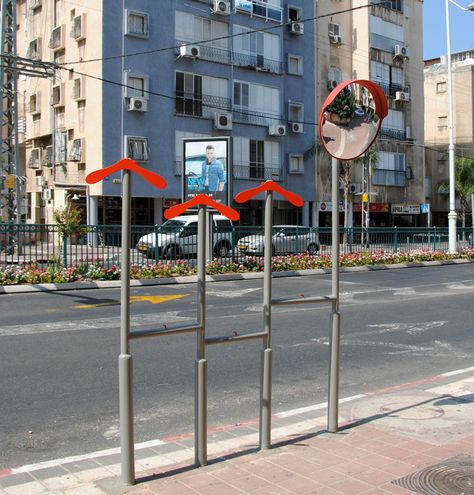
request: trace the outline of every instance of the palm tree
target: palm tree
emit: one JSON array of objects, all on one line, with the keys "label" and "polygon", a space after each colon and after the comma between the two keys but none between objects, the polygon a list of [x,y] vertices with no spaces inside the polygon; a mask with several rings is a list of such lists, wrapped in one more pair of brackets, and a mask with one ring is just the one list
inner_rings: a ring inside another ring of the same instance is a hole
[{"label": "palm tree", "polygon": [[458,198],[459,198],[461,209],[461,214],[463,233],[463,238],[465,234],[466,222],[466,214],[468,210],[470,196],[474,193],[474,157],[464,157],[456,159],[456,166],[455,189]]}]

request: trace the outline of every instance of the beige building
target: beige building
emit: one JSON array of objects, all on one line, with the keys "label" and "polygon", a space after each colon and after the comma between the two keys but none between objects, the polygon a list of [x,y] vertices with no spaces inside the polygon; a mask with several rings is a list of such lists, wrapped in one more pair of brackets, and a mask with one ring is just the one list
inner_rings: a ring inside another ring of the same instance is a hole
[{"label": "beige building", "polygon": [[[317,4],[318,15],[316,52],[317,82],[317,103],[319,108],[335,85],[347,79],[367,79],[378,83],[387,97],[389,113],[382,125],[382,129],[374,145],[377,151],[377,161],[371,166],[369,192],[372,224],[378,226],[403,225],[423,225],[426,220],[420,214],[419,205],[425,202],[424,186],[425,174],[423,149],[415,144],[424,142],[423,104],[422,25],[422,0],[392,0],[389,6],[374,6],[367,8],[366,0],[320,0]],[[317,195],[317,222],[323,226],[328,223],[331,210],[330,159],[318,152]],[[351,166],[350,200],[353,212],[351,219],[354,225],[361,225],[361,203],[363,184],[362,165],[359,160]]]},{"label": "beige building", "polygon": [[[102,103],[99,81],[84,77],[82,71],[101,77],[101,64],[90,62],[86,64],[77,63],[72,66],[75,70],[57,70],[54,78],[20,77],[18,94],[19,112],[24,124],[20,138],[20,145],[25,164],[27,180],[27,221],[31,223],[53,223],[53,210],[73,201],[85,211],[86,191],[85,177],[88,172],[86,165],[86,148],[88,163],[101,163],[102,149],[102,112],[96,112]],[[17,41],[17,54],[39,61],[62,63],[100,58],[102,53],[101,37],[96,35],[100,32],[102,11],[94,0],[77,0],[65,7],[62,1],[30,0],[17,0],[17,22],[19,26]]]},{"label": "beige building", "polygon": [[[426,145],[427,193],[432,207],[433,225],[440,226],[447,226],[447,216],[449,209],[449,191],[445,186],[448,182],[449,174],[448,151],[449,140],[448,125],[448,77],[446,57],[442,57],[425,61],[424,73],[425,109],[425,139]],[[469,50],[452,54],[453,112],[453,125],[455,149],[455,156],[474,156],[474,50]]]}]

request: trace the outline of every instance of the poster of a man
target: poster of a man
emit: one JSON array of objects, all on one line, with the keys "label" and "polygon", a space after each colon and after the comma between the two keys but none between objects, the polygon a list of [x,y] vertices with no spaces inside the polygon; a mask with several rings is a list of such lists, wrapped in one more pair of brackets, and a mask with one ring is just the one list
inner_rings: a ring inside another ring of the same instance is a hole
[{"label": "poster of a man", "polygon": [[183,189],[183,201],[186,201],[198,194],[206,194],[212,197],[216,201],[227,205],[229,192],[228,185],[228,162],[229,138],[209,138],[207,139],[185,139],[183,142],[184,147],[183,152],[185,165]]}]

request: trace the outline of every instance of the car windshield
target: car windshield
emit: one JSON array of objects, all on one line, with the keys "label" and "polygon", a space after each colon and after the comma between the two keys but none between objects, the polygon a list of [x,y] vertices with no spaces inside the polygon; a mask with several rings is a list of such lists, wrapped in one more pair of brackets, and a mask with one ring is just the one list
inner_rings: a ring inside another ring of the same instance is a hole
[{"label": "car windshield", "polygon": [[158,231],[160,233],[180,233],[183,229],[185,225],[185,222],[180,221],[176,220],[167,220],[163,225],[159,226]]}]

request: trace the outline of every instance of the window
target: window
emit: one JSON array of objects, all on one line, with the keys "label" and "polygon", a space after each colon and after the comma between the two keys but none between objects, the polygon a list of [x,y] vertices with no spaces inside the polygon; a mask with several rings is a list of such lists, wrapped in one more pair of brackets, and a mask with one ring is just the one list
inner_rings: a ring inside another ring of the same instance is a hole
[{"label": "window", "polygon": [[71,161],[81,161],[82,155],[81,150],[82,152],[82,139],[74,139],[72,143],[69,159]]},{"label": "window", "polygon": [[387,0],[385,3],[385,7],[390,8],[394,10],[396,10],[400,12],[403,12],[403,0]]},{"label": "window", "polygon": [[438,82],[436,85],[436,92],[439,93],[445,93],[447,90],[447,82],[445,81],[441,82]]},{"label": "window", "polygon": [[251,84],[239,81],[234,81],[234,98],[233,102],[234,114],[234,120],[257,125],[270,125],[275,123],[275,118],[281,118],[280,111],[280,89],[258,84]]},{"label": "window", "polygon": [[64,35],[65,26],[58,26],[52,30],[49,46],[52,50],[60,50],[64,49],[65,46]]},{"label": "window", "polygon": [[406,184],[405,154],[399,153],[379,152],[373,178],[373,184],[376,185],[391,186],[404,187]]},{"label": "window", "polygon": [[149,19],[148,14],[138,11],[126,10],[126,34],[132,36],[144,38],[148,38],[149,34]]},{"label": "window", "polygon": [[126,136],[126,151],[127,157],[137,161],[148,161],[150,158],[148,143],[148,139],[144,137],[134,137]]},{"label": "window", "polygon": [[40,94],[39,92],[30,96],[29,103],[28,111],[33,115],[38,115],[40,112]]},{"label": "window", "polygon": [[64,106],[64,83],[53,86],[52,95],[52,105],[56,107],[60,106]]},{"label": "window", "polygon": [[234,57],[235,63],[241,66],[251,66],[277,73],[281,73],[281,44],[280,37],[274,34],[261,32],[255,32],[244,26],[239,25],[235,25],[233,29],[234,36]]},{"label": "window", "polygon": [[303,155],[297,154],[290,154],[289,157],[289,170],[288,168],[289,173],[296,173],[300,174],[304,173],[304,166]]},{"label": "window", "polygon": [[341,35],[340,30],[340,25],[336,23],[329,23],[328,26],[328,32],[329,36],[339,36]]},{"label": "window", "polygon": [[57,164],[65,163],[67,160],[67,131],[57,131],[55,134],[54,144],[55,148],[54,152],[55,162]]},{"label": "window", "polygon": [[447,116],[439,116],[438,119],[438,130],[442,131],[447,129],[448,125],[448,123]]},{"label": "window", "polygon": [[288,54],[288,71],[287,69],[288,74],[296,75],[301,76],[303,75],[303,57],[301,56],[296,55]]},{"label": "window", "polygon": [[85,98],[85,80],[84,76],[81,76],[81,77],[74,79],[73,92],[73,99],[77,101],[86,99]]},{"label": "window", "polygon": [[[71,37],[77,41],[80,41],[86,38],[86,14],[82,14],[73,18],[73,23],[71,31]],[[72,10],[71,13],[72,16]]]},{"label": "window", "polygon": [[177,114],[181,114],[195,116],[202,116],[202,77],[191,73],[180,72],[176,72],[176,93],[175,110]]},{"label": "window", "polygon": [[149,83],[148,77],[134,74],[126,73],[126,81],[125,96],[132,98],[143,98],[148,99]]},{"label": "window", "polygon": [[250,178],[264,179],[264,169],[265,165],[264,160],[264,141],[258,140],[250,140],[250,145],[249,168],[249,174]]},{"label": "window", "polygon": [[292,123],[302,123],[304,119],[304,108],[302,104],[298,103],[290,102],[289,105],[289,109],[288,120]]},{"label": "window", "polygon": [[41,54],[41,39],[39,38],[38,38],[31,40],[28,46],[28,58],[35,60],[40,60],[42,55]]},{"label": "window", "polygon": [[206,46],[224,49],[228,49],[228,24],[224,22],[219,21],[194,15],[186,12],[176,11],[175,20],[175,36],[178,41],[191,42],[199,42],[204,41],[207,43],[201,46]]},{"label": "window", "polygon": [[288,21],[293,22],[301,20],[302,14],[302,12],[301,8],[296,7],[292,6],[288,6]]}]

